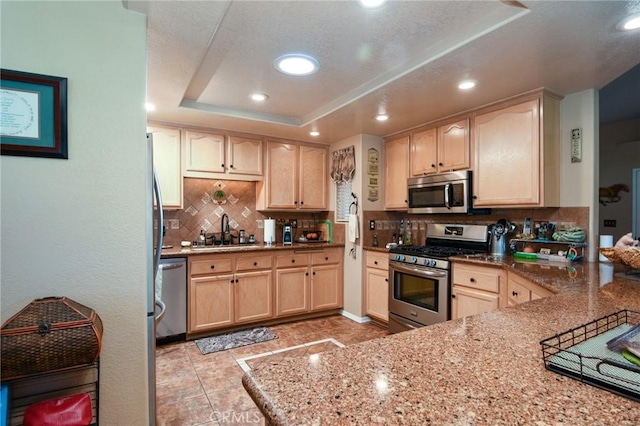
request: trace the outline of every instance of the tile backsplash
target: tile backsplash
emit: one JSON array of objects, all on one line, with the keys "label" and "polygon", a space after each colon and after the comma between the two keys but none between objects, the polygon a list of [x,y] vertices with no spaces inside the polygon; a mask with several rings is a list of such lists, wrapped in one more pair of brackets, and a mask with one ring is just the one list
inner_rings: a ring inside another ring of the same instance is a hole
[{"label": "tile backsplash", "polygon": [[333,212],[312,213],[296,211],[286,212],[270,212],[266,215],[256,210],[256,182],[184,178],[183,195],[183,210],[164,210],[166,231],[164,245],[179,246],[181,241],[194,241],[203,229],[206,234],[219,234],[221,230],[221,217],[226,213],[230,220],[230,228],[233,234],[237,236],[240,230],[244,230],[247,237],[253,233],[257,241],[262,242],[263,238],[263,220],[270,217],[276,219],[277,227],[276,234],[277,242],[281,241],[281,226],[286,222],[294,219],[298,220],[298,235],[305,229],[314,229],[317,220],[333,220]]}]

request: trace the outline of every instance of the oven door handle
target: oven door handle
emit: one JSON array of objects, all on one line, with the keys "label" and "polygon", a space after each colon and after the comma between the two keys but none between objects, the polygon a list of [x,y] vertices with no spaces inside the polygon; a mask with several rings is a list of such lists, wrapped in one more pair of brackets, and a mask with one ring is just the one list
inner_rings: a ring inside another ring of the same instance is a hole
[{"label": "oven door handle", "polygon": [[446,183],[444,189],[444,200],[445,206],[447,209],[451,209],[450,200],[450,195],[451,183]]},{"label": "oven door handle", "polygon": [[416,273],[420,275],[432,277],[437,278],[442,278],[446,277],[446,272],[439,271],[435,271],[419,268],[415,268],[408,267],[401,265],[390,265],[391,269],[401,272],[412,273]]}]

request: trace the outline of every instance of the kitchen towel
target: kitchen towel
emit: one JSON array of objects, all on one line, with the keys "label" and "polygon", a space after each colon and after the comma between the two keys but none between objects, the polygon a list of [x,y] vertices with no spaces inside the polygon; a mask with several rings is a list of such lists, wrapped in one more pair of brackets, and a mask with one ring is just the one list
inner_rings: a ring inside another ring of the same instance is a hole
[{"label": "kitchen towel", "polygon": [[357,214],[350,214],[349,216],[348,229],[348,238],[349,242],[353,243],[357,242],[356,241],[359,237],[359,229],[358,218]]}]

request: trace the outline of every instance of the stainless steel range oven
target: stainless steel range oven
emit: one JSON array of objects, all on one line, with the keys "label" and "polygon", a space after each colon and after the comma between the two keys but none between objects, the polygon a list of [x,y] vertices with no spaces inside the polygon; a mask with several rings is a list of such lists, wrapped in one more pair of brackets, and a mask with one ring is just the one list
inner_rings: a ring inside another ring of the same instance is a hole
[{"label": "stainless steel range oven", "polygon": [[453,255],[487,253],[489,246],[489,234],[487,226],[471,225],[428,224],[426,242],[425,246],[400,246],[390,251],[389,258],[389,280],[390,284],[389,305],[389,330],[394,333],[450,320],[450,306],[451,290],[449,257]]}]

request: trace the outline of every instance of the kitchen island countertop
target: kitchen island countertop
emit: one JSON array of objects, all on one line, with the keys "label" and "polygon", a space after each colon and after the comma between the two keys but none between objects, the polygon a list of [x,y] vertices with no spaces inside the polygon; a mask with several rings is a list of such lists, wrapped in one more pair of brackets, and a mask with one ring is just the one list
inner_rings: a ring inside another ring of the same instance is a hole
[{"label": "kitchen island countertop", "polygon": [[627,277],[618,270],[608,279],[610,271],[601,271],[598,263],[559,265],[514,262],[511,258],[498,259],[460,256],[456,261],[501,267],[527,278],[557,293],[552,296],[478,315],[450,321],[322,353],[314,357],[289,359],[274,365],[264,365],[245,374],[243,384],[270,424],[434,424],[438,425],[527,424],[547,425],[560,423],[575,425],[609,424],[626,425],[640,424],[640,403],[545,370],[539,341],[622,309],[640,310],[640,281]]},{"label": "kitchen island countertop", "polygon": [[336,247],[344,247],[345,244],[324,242],[316,242],[310,243],[294,242],[293,245],[286,245],[279,243],[268,246],[261,243],[253,244],[218,246],[206,246],[202,248],[188,247],[183,248],[179,247],[163,248],[162,253],[162,258],[171,258],[223,253],[260,252],[272,252],[284,250],[308,250],[329,248]]}]

